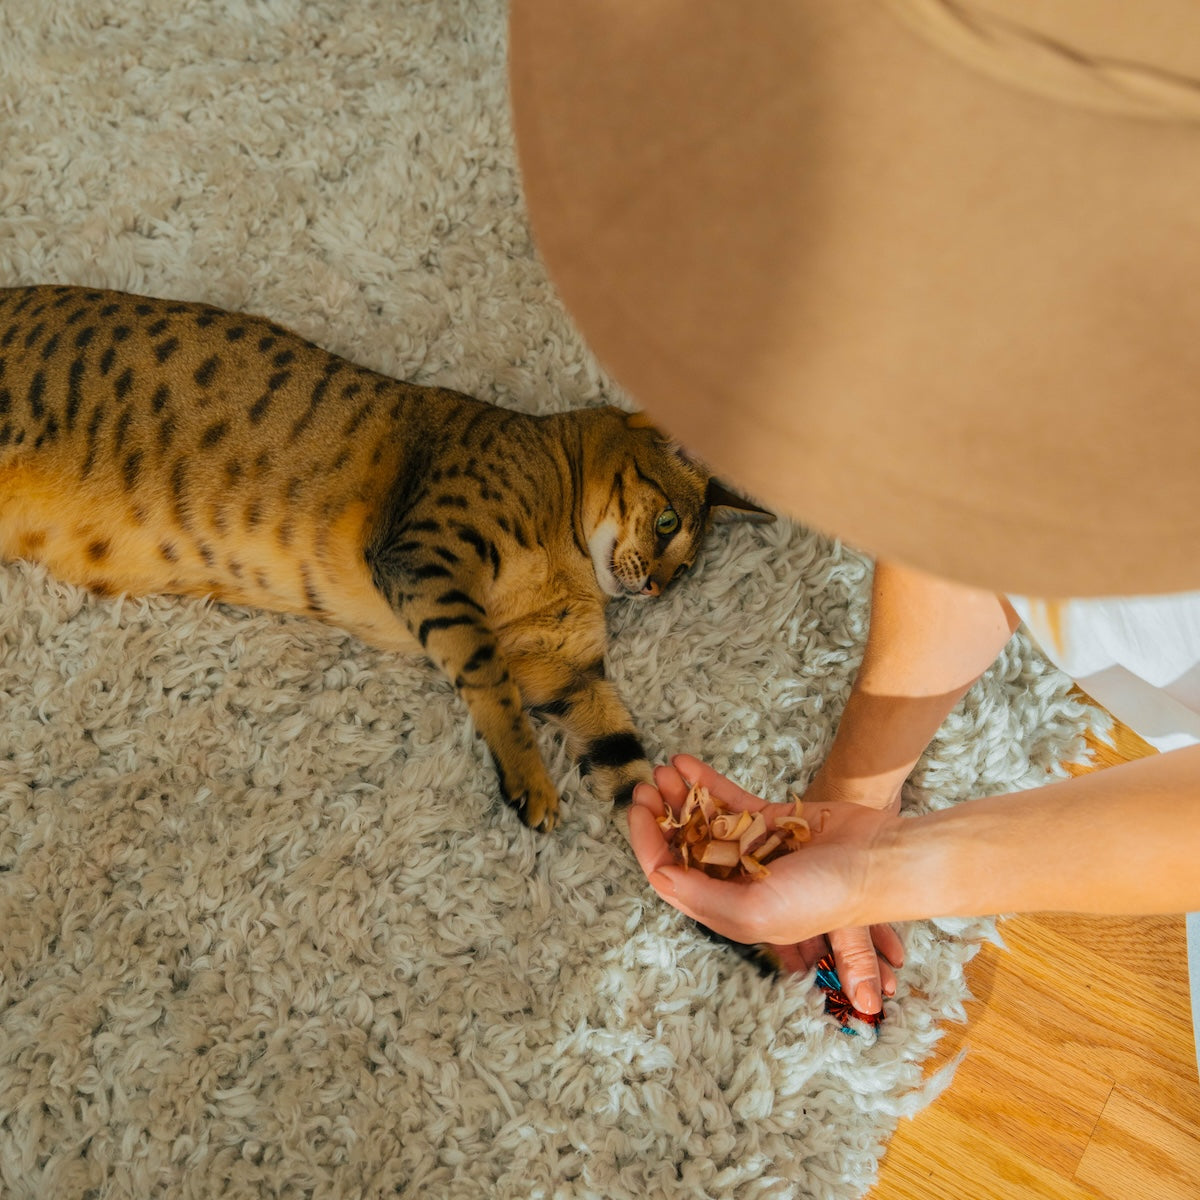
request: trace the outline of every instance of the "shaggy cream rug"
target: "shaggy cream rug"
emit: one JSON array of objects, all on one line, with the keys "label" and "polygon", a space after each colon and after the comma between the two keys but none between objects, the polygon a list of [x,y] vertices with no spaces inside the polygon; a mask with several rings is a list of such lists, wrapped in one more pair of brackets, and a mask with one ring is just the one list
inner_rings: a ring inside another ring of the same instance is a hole
[{"label": "shaggy cream rug", "polygon": [[[163,598],[102,601],[14,563],[0,568],[0,1195],[16,1198],[291,1197],[757,1197],[859,1198],[869,1187],[894,1122],[924,1101],[921,1068],[944,1020],[962,1017],[963,965],[990,922],[907,928],[908,964],[879,1035],[839,1033],[809,977],[771,982],[698,934],[646,888],[620,833],[546,735],[567,805],[553,836],[530,834],[497,799],[493,774],[452,690],[421,662],[396,661],[316,623]],[[620,398],[574,333],[533,252],[523,210],[505,103],[503,4],[460,0],[0,0],[0,284],[78,281],[261,312],[368,366],[538,411]],[[688,749],[768,794],[805,781],[822,756],[860,654],[869,564],[848,550],[783,523],[715,531],[701,570],[660,604],[614,608],[611,665],[654,755]],[[954,714],[908,792],[913,809],[1037,782],[1076,744],[1086,714],[1066,696],[1066,682],[1018,642]]]}]

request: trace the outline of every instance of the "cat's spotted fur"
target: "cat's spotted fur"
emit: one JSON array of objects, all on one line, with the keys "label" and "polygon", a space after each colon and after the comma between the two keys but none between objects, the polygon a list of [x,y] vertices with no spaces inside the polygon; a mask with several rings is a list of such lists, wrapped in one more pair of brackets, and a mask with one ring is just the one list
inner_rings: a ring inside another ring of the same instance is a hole
[{"label": "cat's spotted fur", "polygon": [[325,619],[384,649],[425,652],[452,680],[492,752],[504,796],[530,825],[548,829],[556,820],[558,797],[536,747],[526,709],[557,722],[602,795],[624,802],[650,769],[628,712],[605,673],[605,604],[611,595],[656,595],[692,563],[715,510],[766,519],[767,514],[728,495],[641,419],[607,407],[536,417],[512,412],[449,390],[403,383],[350,363],[263,319],[204,306],[81,287],[0,288],[0,557],[37,559],[62,578],[102,592],[195,594]]}]

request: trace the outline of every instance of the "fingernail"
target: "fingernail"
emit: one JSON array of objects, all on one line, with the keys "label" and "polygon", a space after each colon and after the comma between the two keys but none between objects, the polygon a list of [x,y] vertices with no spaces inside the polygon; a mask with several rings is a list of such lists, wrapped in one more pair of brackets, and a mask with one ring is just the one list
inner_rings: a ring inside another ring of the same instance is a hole
[{"label": "fingernail", "polygon": [[871,1014],[881,1011],[881,998],[879,989],[869,984],[863,983],[854,992],[854,1006],[859,1012]]},{"label": "fingernail", "polygon": [[676,890],[670,877],[661,871],[655,871],[650,875],[649,880],[652,885],[661,895],[673,897],[676,895]]},{"label": "fingernail", "polygon": [[680,760],[681,756],[675,755],[671,761],[676,770],[685,784],[690,788],[695,786],[695,782],[689,776],[680,765]]}]

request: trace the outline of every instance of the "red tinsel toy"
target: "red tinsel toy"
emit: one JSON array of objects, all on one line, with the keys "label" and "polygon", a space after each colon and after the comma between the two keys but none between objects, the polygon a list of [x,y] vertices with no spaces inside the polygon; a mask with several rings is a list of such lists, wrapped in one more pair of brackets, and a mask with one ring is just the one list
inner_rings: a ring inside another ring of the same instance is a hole
[{"label": "red tinsel toy", "polygon": [[825,1011],[841,1024],[843,1032],[853,1035],[858,1033],[848,1024],[851,1018],[863,1024],[873,1027],[877,1026],[883,1019],[883,1012],[864,1014],[855,1009],[848,997],[842,991],[833,956],[829,954],[821,958],[816,965],[816,983],[826,995]]}]

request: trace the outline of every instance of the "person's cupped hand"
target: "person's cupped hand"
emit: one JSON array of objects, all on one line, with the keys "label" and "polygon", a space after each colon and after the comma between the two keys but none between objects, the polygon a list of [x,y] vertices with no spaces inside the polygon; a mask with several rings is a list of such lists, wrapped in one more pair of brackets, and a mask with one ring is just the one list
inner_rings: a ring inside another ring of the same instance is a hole
[{"label": "person's cupped hand", "polygon": [[747,791],[697,759],[682,754],[654,771],[655,785],[639,784],[628,815],[631,844],[649,883],[665,901],[722,936],[748,945],[769,944],[784,971],[805,972],[832,949],[843,990],[860,1012],[878,1013],[883,996],[896,992],[895,969],[903,964],[903,945],[896,931],[888,924],[862,925],[862,914],[870,908],[872,853],[898,819],[894,807],[884,811],[848,802],[805,802],[803,812],[813,838],[799,849],[771,860],[765,878],[719,880],[696,868],[682,868],[659,821],[668,805],[677,815],[692,785],[700,784],[731,810],[761,811],[769,829],[779,817],[795,815],[792,803],[769,803]]}]

